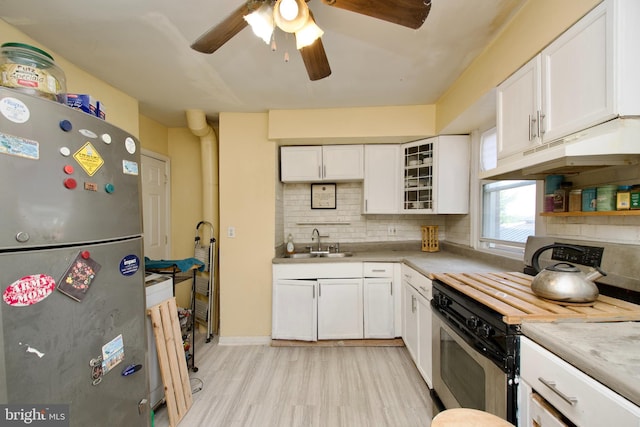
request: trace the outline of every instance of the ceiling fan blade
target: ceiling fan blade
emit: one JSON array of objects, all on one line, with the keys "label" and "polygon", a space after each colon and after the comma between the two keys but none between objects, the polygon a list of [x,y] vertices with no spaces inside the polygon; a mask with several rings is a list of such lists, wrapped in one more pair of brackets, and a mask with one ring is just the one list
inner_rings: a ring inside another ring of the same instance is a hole
[{"label": "ceiling fan blade", "polygon": [[301,48],[300,52],[310,80],[314,81],[322,79],[329,76],[331,72],[330,66],[321,40],[319,37],[314,43],[309,46]]},{"label": "ceiling fan blade", "polygon": [[198,38],[191,46],[192,49],[204,53],[210,54],[216,51],[234,36],[247,26],[248,24],[243,17],[251,12],[246,2],[223,21],[210,29]]},{"label": "ceiling fan blade", "polygon": [[431,6],[431,0],[396,0],[392,1],[386,0],[322,0],[325,4],[369,16],[414,29],[420,28],[428,16]]}]

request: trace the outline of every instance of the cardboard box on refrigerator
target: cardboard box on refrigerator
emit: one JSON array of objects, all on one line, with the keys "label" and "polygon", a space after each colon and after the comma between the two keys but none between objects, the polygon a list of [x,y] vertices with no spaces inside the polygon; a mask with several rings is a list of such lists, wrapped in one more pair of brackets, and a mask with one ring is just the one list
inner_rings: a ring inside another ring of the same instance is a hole
[{"label": "cardboard box on refrigerator", "polygon": [[67,93],[67,105],[72,108],[80,110],[84,112],[100,118],[104,120],[105,118],[105,109],[104,104],[97,100],[93,96],[86,94],[81,94]]}]

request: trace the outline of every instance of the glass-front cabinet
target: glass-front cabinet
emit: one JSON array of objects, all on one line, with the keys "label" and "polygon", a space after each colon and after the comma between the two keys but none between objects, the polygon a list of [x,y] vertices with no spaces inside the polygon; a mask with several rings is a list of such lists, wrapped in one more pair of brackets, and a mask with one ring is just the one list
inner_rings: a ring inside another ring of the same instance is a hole
[{"label": "glass-front cabinet", "polygon": [[403,183],[402,213],[411,213],[464,214],[468,213],[469,183],[470,139],[468,135],[445,135],[412,142],[402,145]]},{"label": "glass-front cabinet", "polygon": [[405,147],[404,152],[404,187],[403,210],[414,210],[433,209],[433,173],[434,147],[433,138],[422,142],[416,145],[411,144]]}]

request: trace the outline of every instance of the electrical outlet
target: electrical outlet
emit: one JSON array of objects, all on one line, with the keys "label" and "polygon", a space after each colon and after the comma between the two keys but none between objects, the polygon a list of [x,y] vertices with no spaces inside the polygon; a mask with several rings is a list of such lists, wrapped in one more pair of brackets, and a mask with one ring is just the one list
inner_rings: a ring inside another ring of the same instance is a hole
[{"label": "electrical outlet", "polygon": [[230,238],[235,238],[236,236],[236,230],[234,226],[229,226],[228,229],[227,236]]},{"label": "electrical outlet", "polygon": [[395,226],[394,225],[390,225],[388,226],[388,230],[387,232],[388,236],[395,236],[397,231]]}]

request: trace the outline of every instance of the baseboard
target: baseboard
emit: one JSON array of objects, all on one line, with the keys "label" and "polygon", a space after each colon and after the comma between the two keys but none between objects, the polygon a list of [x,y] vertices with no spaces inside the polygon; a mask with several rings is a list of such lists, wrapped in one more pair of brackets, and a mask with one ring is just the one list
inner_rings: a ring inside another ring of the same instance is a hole
[{"label": "baseboard", "polygon": [[228,337],[218,336],[218,345],[255,345],[271,345],[271,336],[263,336],[241,337]]}]

